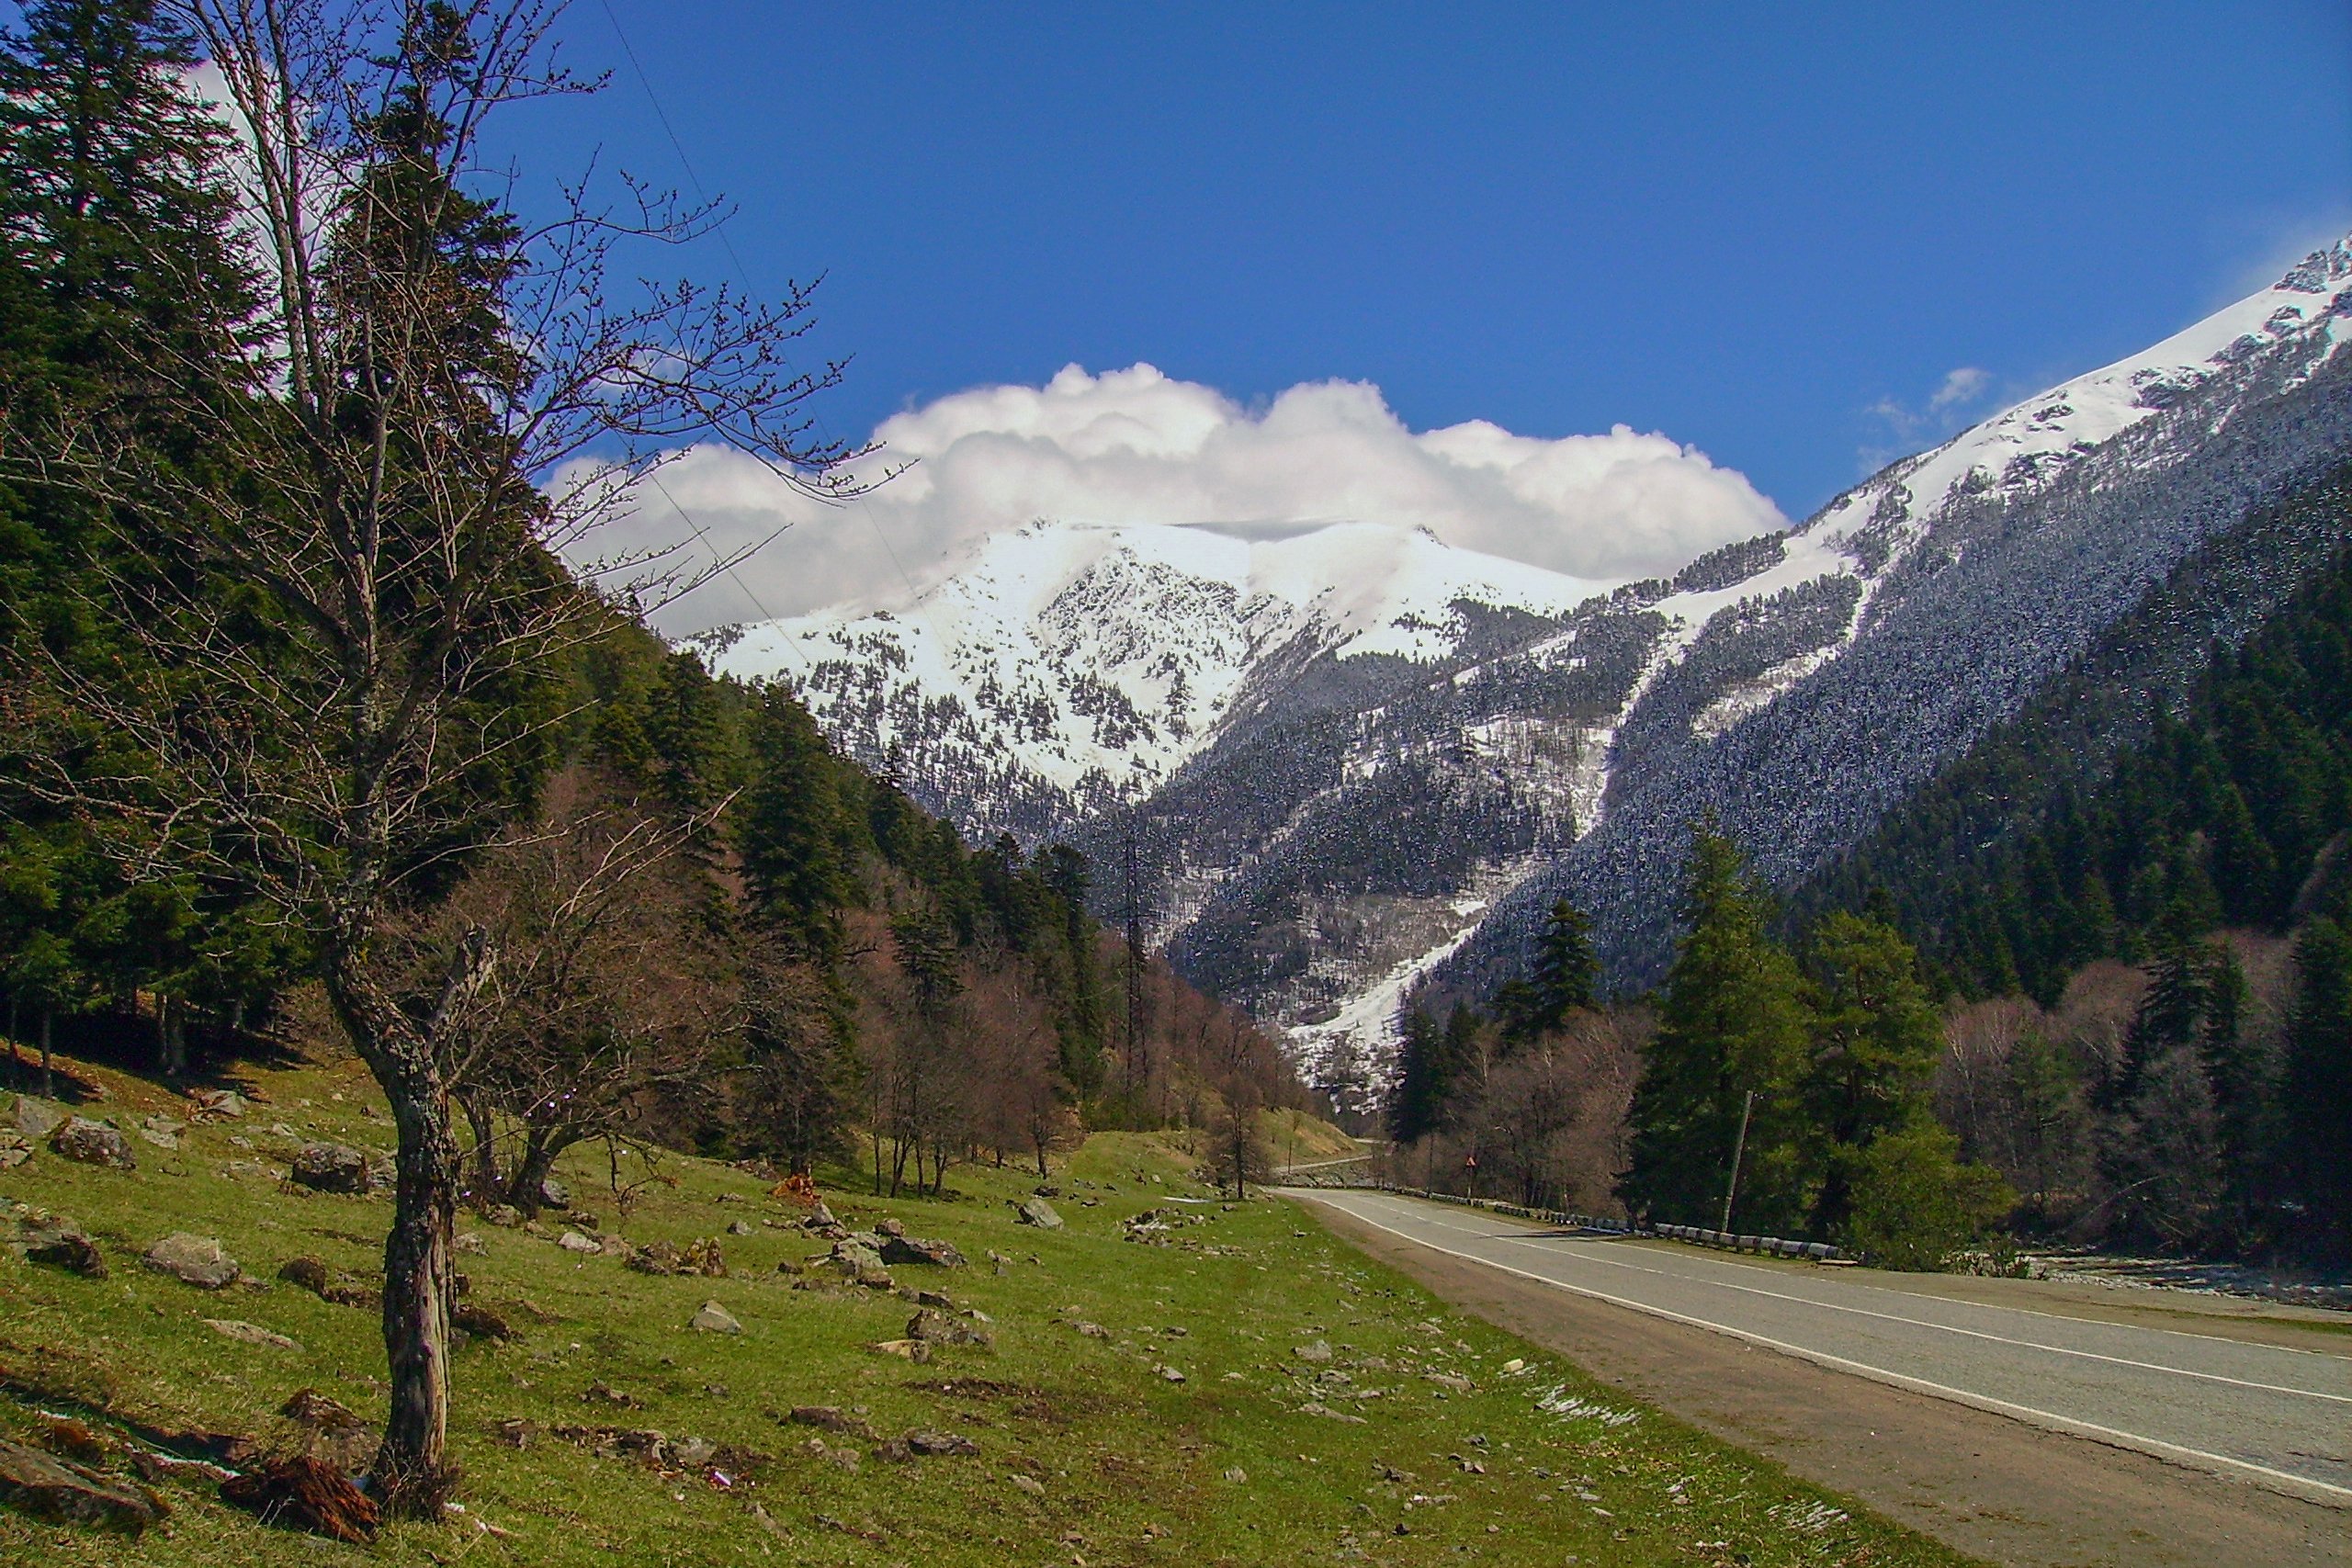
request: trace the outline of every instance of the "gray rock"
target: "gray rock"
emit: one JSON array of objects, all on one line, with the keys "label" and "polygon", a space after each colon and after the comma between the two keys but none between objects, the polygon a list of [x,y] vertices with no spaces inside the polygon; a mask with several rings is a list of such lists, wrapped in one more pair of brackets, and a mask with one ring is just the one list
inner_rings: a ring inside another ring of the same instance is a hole
[{"label": "gray rock", "polygon": [[707,1301],[691,1320],[690,1327],[697,1331],[739,1335],[743,1332],[743,1325],[716,1301]]},{"label": "gray rock", "polygon": [[198,1236],[187,1232],[175,1232],[153,1244],[141,1259],[149,1269],[200,1289],[220,1290],[234,1282],[241,1273],[240,1267],[217,1239]]},{"label": "gray rock", "polygon": [[878,1254],[884,1265],[917,1264],[952,1268],[965,1267],[967,1261],[958,1249],[944,1241],[890,1235],[884,1236]]},{"label": "gray rock", "polygon": [[973,1346],[985,1348],[993,1347],[993,1337],[989,1332],[936,1310],[923,1309],[910,1319],[906,1330],[906,1338],[938,1345]]},{"label": "gray rock", "polygon": [[43,1139],[68,1120],[69,1114],[63,1108],[51,1101],[28,1095],[18,1094],[11,1110],[9,1126],[26,1137],[36,1141]]},{"label": "gray rock", "polygon": [[571,1192],[567,1184],[551,1176],[542,1179],[540,1196],[544,1205],[560,1210],[568,1209],[571,1203]]},{"label": "gray rock", "polygon": [[739,1219],[730,1223],[728,1228],[729,1234],[739,1236],[750,1235],[755,1234],[756,1227],[746,1220]]},{"label": "gray rock", "polygon": [[582,1255],[598,1254],[601,1250],[600,1244],[595,1240],[574,1230],[566,1229],[558,1239],[558,1245],[566,1251]]},{"label": "gray rock", "polygon": [[299,1352],[302,1347],[294,1339],[257,1325],[240,1320],[223,1320],[205,1319],[206,1325],[225,1337],[243,1343],[268,1348]]},{"label": "gray rock", "polygon": [[820,1200],[801,1223],[805,1229],[815,1231],[837,1226],[839,1223],[828,1205]]},{"label": "gray rock", "polygon": [[203,1120],[232,1120],[243,1118],[251,1104],[237,1091],[204,1089],[188,1090],[187,1097],[198,1118]]},{"label": "gray rock", "polygon": [[304,1145],[295,1157],[290,1170],[291,1179],[299,1185],[322,1191],[362,1196],[375,1189],[375,1174],[364,1151],[342,1145],[314,1143]]},{"label": "gray rock", "polygon": [[1312,1363],[1328,1363],[1333,1359],[1333,1352],[1329,1343],[1321,1338],[1304,1345],[1293,1347],[1293,1353],[1298,1359]]},{"label": "gray rock", "polygon": [[8,1441],[0,1440],[0,1501],[28,1516],[56,1523],[94,1526],[134,1536],[164,1517],[169,1511],[155,1495],[105,1477],[91,1471]]},{"label": "gray rock", "polygon": [[1024,1200],[1008,1200],[1015,1209],[1018,1223],[1048,1230],[1057,1230],[1063,1227],[1064,1222],[1050,1203],[1042,1197],[1034,1197]]},{"label": "gray rock", "polygon": [[61,1214],[41,1213],[24,1222],[22,1242],[27,1261],[59,1268],[86,1278],[103,1280],[108,1277],[108,1269],[94,1242],[74,1221]]},{"label": "gray rock", "polygon": [[873,1228],[876,1235],[885,1237],[895,1237],[906,1235],[903,1223],[895,1218],[887,1217],[877,1221]]},{"label": "gray rock", "polygon": [[706,1466],[718,1454],[718,1445],[705,1438],[688,1435],[670,1439],[666,1446],[666,1456],[672,1465],[679,1469],[695,1470]]},{"label": "gray rock", "polygon": [[140,1136],[153,1145],[168,1150],[175,1150],[181,1146],[181,1134],[186,1131],[186,1124],[159,1115],[151,1115],[143,1119],[139,1128]]},{"label": "gray rock", "polygon": [[51,1150],[63,1159],[124,1170],[136,1169],[136,1162],[127,1140],[119,1130],[104,1122],[74,1116],[56,1126],[48,1142]]},{"label": "gray rock", "polygon": [[928,1457],[967,1456],[976,1455],[980,1451],[978,1444],[969,1438],[923,1429],[911,1430],[900,1440],[907,1450],[915,1455]]},{"label": "gray rock", "polygon": [[33,1155],[33,1143],[23,1134],[15,1131],[0,1130],[0,1170],[13,1169],[28,1162]]},{"label": "gray rock", "polygon": [[520,1211],[510,1205],[502,1204],[492,1206],[484,1213],[483,1217],[486,1223],[504,1228],[519,1228],[524,1225],[525,1220]]}]

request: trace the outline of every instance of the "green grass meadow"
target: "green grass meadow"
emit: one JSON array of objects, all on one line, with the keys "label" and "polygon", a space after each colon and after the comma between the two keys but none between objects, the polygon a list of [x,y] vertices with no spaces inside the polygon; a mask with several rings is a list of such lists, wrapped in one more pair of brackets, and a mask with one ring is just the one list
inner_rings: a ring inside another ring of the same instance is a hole
[{"label": "green grass meadow", "polygon": [[[469,1218],[470,1298],[507,1315],[517,1334],[458,1350],[453,1441],[465,1471],[461,1507],[445,1525],[397,1524],[365,1549],[265,1528],[196,1483],[162,1485],[173,1517],[137,1540],[41,1523],[0,1507],[0,1562],[61,1565],[431,1563],[612,1564],[1933,1564],[1962,1558],[1600,1386],[1566,1363],[1461,1314],[1330,1237],[1299,1207],[1269,1199],[1226,1210],[1193,1180],[1177,1138],[1098,1134],[1055,1177],[1065,1230],[1019,1226],[1007,1201],[1035,1187],[1035,1172],[956,1168],[948,1200],[879,1201],[835,1170],[825,1197],[853,1227],[896,1215],[912,1235],[948,1239],[973,1260],[967,1269],[895,1268],[899,1285],[942,1291],[986,1314],[995,1346],[942,1348],[922,1366],[869,1347],[902,1336],[914,1304],[895,1295],[778,1272],[825,1250],[753,1177],[684,1157],[620,1219],[601,1151],[566,1162],[576,1203],[635,1242],[719,1237],[729,1278],[657,1278]],[[310,1387],[376,1418],[384,1364],[375,1312],[331,1303],[275,1276],[296,1255],[372,1275],[390,1201],[296,1193],[232,1160],[283,1168],[299,1134],[388,1148],[391,1134],[356,1063],[252,1075],[268,1100],[242,1121],[191,1127],[175,1152],[134,1138],[135,1173],[71,1166],[45,1152],[0,1178],[0,1203],[62,1211],[99,1240],[112,1278],[90,1281],[0,1251],[0,1435],[36,1441],[43,1411],[159,1427],[271,1436],[288,1396]],[[689,1434],[757,1457],[727,1473],[668,1472],[546,1434],[520,1451],[498,1440],[495,1425],[513,1418]],[[159,1235],[183,1228],[220,1238],[262,1286],[206,1292],[144,1269],[139,1256]],[[916,1427],[971,1438],[978,1454],[892,1461],[876,1443],[779,1421],[778,1413],[808,1404],[842,1406],[885,1439]],[[91,1108],[125,1126],[183,1103],[141,1079],[83,1068],[107,1096]],[[1203,1216],[1151,1246],[1125,1240],[1121,1222],[1155,1204]],[[226,1338],[204,1319],[246,1320],[297,1341],[296,1350]],[[707,1299],[741,1319],[741,1337],[694,1332],[686,1325]]]}]

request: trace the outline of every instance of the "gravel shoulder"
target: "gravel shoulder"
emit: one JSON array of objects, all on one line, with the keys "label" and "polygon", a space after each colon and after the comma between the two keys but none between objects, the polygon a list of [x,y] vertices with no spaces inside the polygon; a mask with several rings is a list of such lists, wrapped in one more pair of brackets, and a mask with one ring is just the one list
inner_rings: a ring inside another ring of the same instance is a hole
[{"label": "gravel shoulder", "polygon": [[[1987,1561],[2022,1564],[2352,1564],[2352,1533],[2346,1512],[1840,1372],[1725,1337],[1590,1299],[1430,1249],[1367,1224],[1302,1194],[1327,1228],[1457,1305],[1577,1362],[1597,1378],[1785,1466],[1792,1474],[1851,1494],[1893,1518]],[[2097,1300],[2098,1286],[2064,1287],[2047,1303],[2038,1297],[2036,1309],[2164,1327],[2195,1326],[2190,1331],[2335,1351],[2343,1341],[2296,1320],[2292,1309],[2239,1311],[2243,1302],[2199,1312]],[[2027,1281],[1971,1280],[1964,1287],[2026,1285]],[[2003,1292],[1986,1299],[2018,1306],[2018,1292]]]}]

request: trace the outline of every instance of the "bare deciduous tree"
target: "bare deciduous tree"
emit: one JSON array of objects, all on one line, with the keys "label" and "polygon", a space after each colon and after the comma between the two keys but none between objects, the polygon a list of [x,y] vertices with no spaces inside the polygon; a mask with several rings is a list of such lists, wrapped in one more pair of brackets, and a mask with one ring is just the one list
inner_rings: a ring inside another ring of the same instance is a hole
[{"label": "bare deciduous tree", "polygon": [[[805,405],[839,370],[794,371],[786,351],[808,325],[803,290],[773,308],[683,283],[617,294],[634,244],[690,239],[718,217],[632,186],[621,206],[600,209],[574,188],[555,222],[526,229],[482,194],[483,130],[509,105],[588,87],[554,63],[551,31],[562,6],[539,0],[398,0],[379,7],[322,0],[172,0],[220,74],[245,151],[246,209],[265,278],[258,318],[159,377],[207,461],[172,465],[111,435],[113,421],[58,429],[40,444],[40,478],[80,487],[106,503],[124,549],[150,564],[93,610],[141,646],[150,675],[107,686],[62,670],[71,699],[133,741],[149,761],[138,778],[54,774],[45,786],[78,808],[144,821],[150,843],[191,822],[186,840],[225,858],[302,934],[335,1013],[388,1097],[398,1131],[397,1183],[384,1271],[391,1406],[374,1475],[394,1511],[433,1514],[456,1481],[446,1453],[457,1147],[448,1094],[466,1029],[501,960],[490,930],[466,931],[422,993],[388,951],[388,931],[447,884],[454,863],[520,803],[550,715],[524,701],[589,606],[555,561],[593,556],[593,530],[626,504],[630,486],[688,438],[731,440],[809,490],[838,490],[843,449],[812,435]],[[640,557],[603,563],[613,589],[655,592],[663,563]]]}]

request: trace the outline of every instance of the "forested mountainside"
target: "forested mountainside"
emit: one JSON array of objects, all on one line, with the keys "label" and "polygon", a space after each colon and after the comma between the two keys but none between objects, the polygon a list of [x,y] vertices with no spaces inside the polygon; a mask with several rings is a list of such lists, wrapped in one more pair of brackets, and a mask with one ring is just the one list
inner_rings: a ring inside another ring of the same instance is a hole
[{"label": "forested mountainside", "polygon": [[2052,1006],[2075,971],[2100,958],[2141,962],[2177,924],[2281,931],[2315,912],[2334,912],[2344,896],[2343,832],[2352,825],[2352,468],[2337,467],[2189,556],[2016,718],[1997,727],[1837,862],[1791,893],[1799,919],[1827,907],[1885,906],[1951,987],[1979,997],[2018,991]]},{"label": "forested mountainside", "polygon": [[1663,972],[1672,877],[1701,811],[1755,851],[1767,881],[1786,888],[1850,846],[1987,729],[2019,711],[2178,562],[2336,461],[2352,439],[2342,339],[2352,272],[2351,242],[2317,254],[2268,288],[2140,355],[2052,389],[1859,485],[1798,528],[1715,551],[1665,581],[1586,585],[1358,525],[1263,530],[1036,526],[990,545],[967,570],[907,610],[768,624],[731,633],[722,667],[795,682],[830,736],[955,820],[1069,837],[1101,866],[1092,907],[1108,919],[1136,915],[1193,979],[1283,1025],[1304,1061],[1385,1056],[1405,994],[1431,976],[1458,995],[1482,995],[1520,967],[1543,914],[1562,894],[1590,911],[1608,983],[1641,987]]},{"label": "forested mountainside", "polygon": [[[1669,897],[1656,869],[1679,862],[1693,819],[1706,813],[1753,852],[1767,882],[1787,888],[1869,832],[1882,816],[2058,677],[2189,553],[2272,518],[2283,501],[2336,468],[2352,446],[2352,367],[2335,349],[2331,312],[2314,332],[2232,339],[2199,379],[2146,382],[2136,394],[2146,415],[2101,444],[2084,442],[1995,468],[1979,453],[1923,525],[1906,520],[1914,480],[2002,422],[1888,470],[1806,525],[1816,532],[1843,516],[1863,575],[1860,609],[1834,657],[1795,656],[1775,668],[1776,646],[1750,647],[1758,603],[1711,620],[1680,664],[1653,679],[1623,724],[1599,823],[1555,865],[1521,887],[1446,973],[1472,989],[1510,970],[1543,909],[1562,893],[1592,913],[1606,970],[1617,985],[1644,985],[1661,973],[1670,930]],[[2253,592],[2217,596],[2188,624],[2168,626],[2163,646],[2179,649],[2242,630],[2256,608],[2290,592],[2309,556],[2247,550]],[[1793,663],[1787,686],[1725,728],[1704,722],[1704,701]],[[2342,310],[2352,245],[2339,245],[2298,271],[2323,312]],[[2056,422],[2074,410],[2059,398],[2031,415]]]},{"label": "forested mountainside", "polygon": [[[557,373],[503,333],[529,299],[498,295],[534,265],[514,222],[443,163],[457,133],[429,107],[446,79],[405,80],[398,104],[347,133],[385,189],[345,193],[323,267],[351,299],[438,299],[450,314],[404,327],[446,357],[418,390],[298,311],[246,264],[234,139],[181,87],[189,41],[143,6],[57,5],[0,60],[0,1010],[13,1041],[71,1044],[176,1076],[302,1032],[333,1034],[314,988],[338,947],[351,964],[336,1017],[384,1001],[387,1024],[466,1015],[447,1086],[480,1134],[525,1126],[523,1158],[496,1180],[530,1203],[529,1165],[581,1137],[644,1135],[807,1163],[839,1145],[854,1118],[897,1151],[888,1179],[938,1185],[947,1164],[979,1148],[1038,1154],[1083,1119],[1153,1122],[1300,1092],[1264,1035],[1114,942],[1086,912],[1088,863],[1066,846],[979,848],[831,748],[794,695],[713,675],[560,564],[560,500],[537,490],[499,416]],[[327,375],[322,408],[289,407],[288,321],[359,359]],[[427,238],[388,260],[360,247],[356,215],[415,198],[432,210]],[[754,366],[792,313],[707,322]],[[356,521],[334,513],[355,473],[369,477],[382,513]],[[568,332],[627,334],[576,296],[560,303]],[[490,47],[436,11],[445,52]],[[412,400],[369,407],[371,375]]]}]

